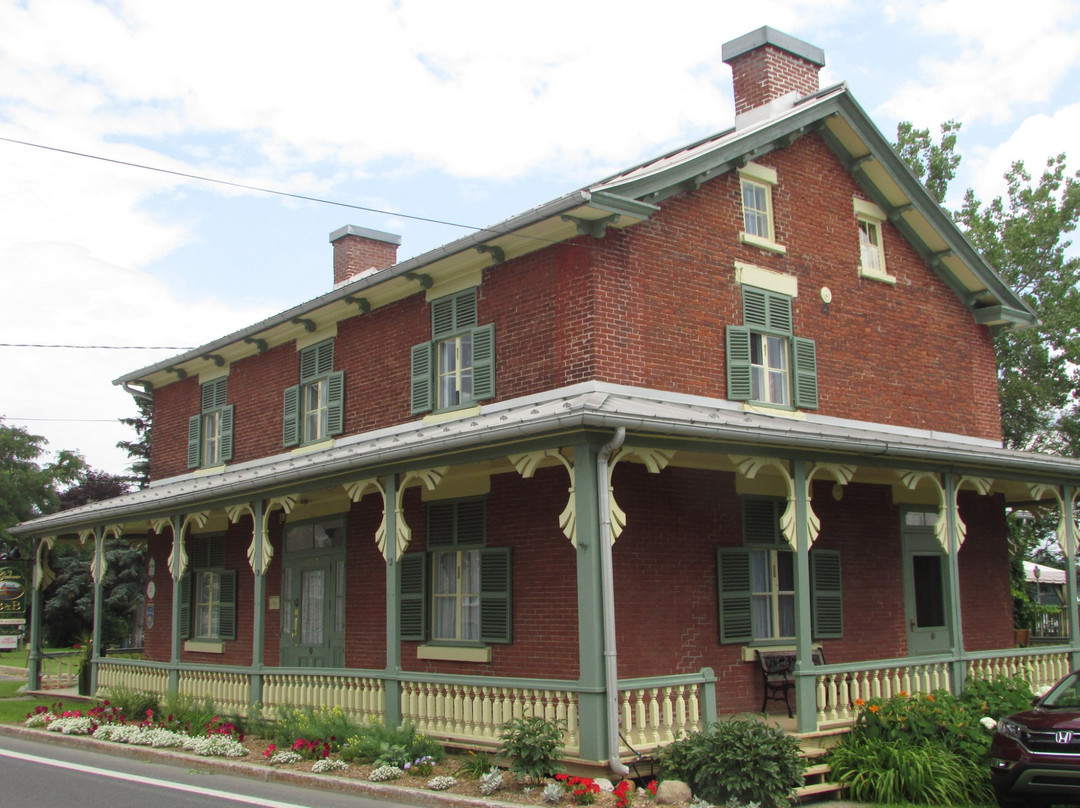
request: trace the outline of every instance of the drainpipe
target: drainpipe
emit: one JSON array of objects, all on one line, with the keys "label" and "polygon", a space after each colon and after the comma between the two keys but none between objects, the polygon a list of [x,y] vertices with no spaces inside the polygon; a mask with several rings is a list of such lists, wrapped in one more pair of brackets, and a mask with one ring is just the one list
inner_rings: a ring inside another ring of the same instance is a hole
[{"label": "drainpipe", "polygon": [[619,722],[613,574],[609,468],[609,459],[622,445],[625,439],[626,431],[624,427],[618,427],[612,440],[599,451],[597,461],[597,484],[599,508],[600,547],[604,649],[605,687],[607,710],[609,765],[614,773],[622,777],[629,775],[629,769],[620,761]]},{"label": "drainpipe", "polygon": [[149,388],[149,384],[144,382],[145,388],[141,389],[134,387],[132,382],[125,381],[121,385],[124,390],[137,399],[146,401],[152,404],[153,400],[152,389]]}]

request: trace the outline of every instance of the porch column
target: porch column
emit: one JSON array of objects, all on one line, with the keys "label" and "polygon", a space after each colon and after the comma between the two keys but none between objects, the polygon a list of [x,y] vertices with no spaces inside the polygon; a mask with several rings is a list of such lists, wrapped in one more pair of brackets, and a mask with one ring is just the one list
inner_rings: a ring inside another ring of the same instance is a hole
[{"label": "porch column", "polygon": [[181,658],[181,613],[182,605],[181,580],[185,571],[186,561],[183,544],[183,524],[181,515],[173,515],[169,520],[172,531],[172,550],[169,560],[169,571],[172,582],[172,605],[170,625],[170,662],[168,674],[168,695],[174,699],[179,691],[179,665]]},{"label": "porch column", "polygon": [[30,623],[28,660],[28,689],[33,691],[41,689],[41,626],[42,592],[45,585],[43,580],[41,554],[49,551],[44,545],[47,540],[43,537],[38,540],[35,550],[33,565],[31,572],[31,590]]},{"label": "porch column", "polygon": [[397,544],[397,516],[398,479],[396,474],[388,474],[384,483],[384,509],[386,532],[385,560],[386,571],[386,660],[384,686],[384,720],[387,727],[398,727],[402,723],[401,680],[400,572]]},{"label": "porch column", "polygon": [[597,465],[599,446],[590,443],[574,447],[574,491],[577,520],[577,536],[576,557],[580,686],[578,710],[580,747],[580,758],[592,761],[604,761],[619,751],[607,749],[607,716],[605,692],[604,646],[600,544],[600,516],[598,509]]},{"label": "porch column", "polygon": [[946,506],[943,514],[946,519],[948,590],[949,623],[951,627],[951,681],[953,693],[957,695],[963,692],[966,676],[966,663],[963,657],[964,650],[962,616],[960,601],[959,557],[960,543],[956,475],[947,471],[942,476]]},{"label": "porch column", "polygon": [[89,695],[95,695],[97,688],[97,665],[102,649],[102,635],[104,600],[103,589],[103,581],[105,568],[104,559],[104,541],[105,531],[100,526],[93,530],[95,547],[92,565],[93,591],[93,622],[92,651],[89,686]]},{"label": "porch column", "polygon": [[808,514],[809,500],[806,461],[797,459],[792,462],[792,477],[795,499],[795,520],[796,542],[795,571],[796,689],[797,728],[799,732],[811,732],[817,730],[816,684],[814,676],[800,673],[813,671],[809,557],[810,539]]},{"label": "porch column", "polygon": [[251,565],[254,575],[254,601],[252,649],[252,673],[250,679],[249,701],[251,705],[262,704],[262,670],[264,665],[265,645],[265,618],[266,586],[265,571],[269,563],[265,556],[263,541],[263,531],[267,531],[265,501],[257,500],[253,503],[252,514],[252,550]]},{"label": "porch column", "polygon": [[1077,550],[1077,533],[1075,523],[1075,509],[1074,498],[1077,492],[1073,486],[1063,486],[1062,491],[1062,513],[1065,529],[1065,540],[1063,549],[1066,562],[1066,602],[1069,608],[1068,614],[1069,626],[1069,643],[1071,650],[1071,662],[1070,669],[1076,669],[1080,664],[1080,627],[1078,617],[1077,587],[1076,582]]}]

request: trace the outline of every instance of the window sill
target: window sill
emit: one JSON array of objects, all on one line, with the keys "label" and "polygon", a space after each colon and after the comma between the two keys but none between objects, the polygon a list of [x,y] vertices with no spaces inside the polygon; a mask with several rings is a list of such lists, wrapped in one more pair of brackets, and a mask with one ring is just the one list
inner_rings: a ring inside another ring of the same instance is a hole
[{"label": "window sill", "polygon": [[333,438],[330,438],[300,446],[291,450],[291,454],[294,456],[302,455],[321,450],[333,448],[335,442]]},{"label": "window sill", "polygon": [[860,267],[859,272],[860,277],[893,285],[897,284],[897,278],[891,275],[862,267]]},{"label": "window sill", "polygon": [[225,643],[222,641],[206,640],[185,640],[183,651],[188,652],[223,654],[225,651]]},{"label": "window sill", "polygon": [[428,660],[472,662],[477,663],[491,663],[491,647],[459,646],[445,646],[424,644],[417,647],[417,658]]},{"label": "window sill", "polygon": [[222,463],[217,465],[208,467],[203,467],[193,470],[192,474],[196,477],[208,476],[220,474],[224,473],[226,470],[226,463]]},{"label": "window sill", "polygon": [[785,246],[774,241],[769,240],[744,232],[740,232],[739,237],[740,242],[746,244],[757,247],[764,250],[781,254],[786,254],[787,251]]},{"label": "window sill", "polygon": [[744,402],[741,408],[744,412],[750,412],[756,414],[787,418],[794,420],[806,420],[806,414],[800,411],[796,410],[780,405],[774,405]]},{"label": "window sill", "polygon": [[477,404],[458,408],[440,411],[424,416],[422,420],[423,424],[428,424],[439,423],[451,420],[479,415],[481,411],[481,406]]}]

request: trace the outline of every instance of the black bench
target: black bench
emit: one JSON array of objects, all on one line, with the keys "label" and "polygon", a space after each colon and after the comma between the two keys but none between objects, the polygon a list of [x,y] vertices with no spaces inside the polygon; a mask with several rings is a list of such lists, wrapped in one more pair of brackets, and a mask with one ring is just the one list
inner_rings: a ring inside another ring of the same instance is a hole
[{"label": "black bench", "polygon": [[[796,657],[794,650],[772,651],[754,650],[761,669],[764,691],[761,712],[765,713],[768,700],[785,701],[789,718],[794,718],[789,699],[789,692],[794,688],[795,682],[793,674]],[[812,660],[815,665],[826,665],[823,648],[814,648],[812,652]]]}]

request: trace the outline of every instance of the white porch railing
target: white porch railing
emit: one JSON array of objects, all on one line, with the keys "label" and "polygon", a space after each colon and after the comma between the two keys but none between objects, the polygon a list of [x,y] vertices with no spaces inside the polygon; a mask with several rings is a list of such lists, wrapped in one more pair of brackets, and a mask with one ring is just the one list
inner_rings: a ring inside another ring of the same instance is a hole
[{"label": "white porch railing", "polygon": [[99,690],[103,690],[107,693],[110,688],[123,688],[138,691],[165,694],[168,688],[168,674],[167,670],[149,665],[134,666],[129,663],[122,663],[100,662],[97,667],[97,682]]},{"label": "white porch railing", "polygon": [[579,734],[577,693],[567,690],[420,681],[403,681],[402,686],[402,714],[405,719],[412,722],[418,731],[439,738],[461,743],[492,747],[498,745],[501,725],[512,718],[537,717],[566,722],[567,731],[563,741],[566,751],[572,755],[579,749]]},{"label": "white porch railing", "polygon": [[1017,649],[1017,652],[982,656],[968,660],[967,669],[967,679],[994,679],[1021,676],[1027,680],[1034,692],[1054,684],[1071,671],[1071,658],[1068,650]]},{"label": "white porch railing", "polygon": [[79,659],[81,655],[77,650],[69,652],[54,652],[42,654],[41,663],[41,687],[45,689],[74,687],[77,683]]},{"label": "white porch railing", "polygon": [[181,669],[179,673],[178,693],[183,696],[188,696],[198,700],[208,699],[223,712],[230,712],[246,716],[250,703],[250,675],[246,672],[234,672],[220,669],[210,670],[195,670]]},{"label": "white porch railing", "polygon": [[[859,703],[875,698],[887,699],[900,694],[927,694],[940,689],[951,689],[950,662],[940,661],[911,664],[904,660],[888,660],[876,662],[845,665],[843,671],[825,672],[816,676],[817,725],[850,721],[857,715]],[[841,667],[832,664],[831,668]]]},{"label": "white porch railing", "polygon": [[384,683],[381,679],[357,676],[338,675],[265,673],[262,680],[262,708],[265,717],[275,718],[282,708],[305,707],[338,707],[351,716],[366,720],[372,718],[381,719],[385,711]]},{"label": "white porch railing", "polygon": [[623,689],[619,691],[621,727],[623,737],[622,754],[640,753],[653,750],[676,739],[679,735],[701,729],[703,725],[702,716],[702,682]]}]

